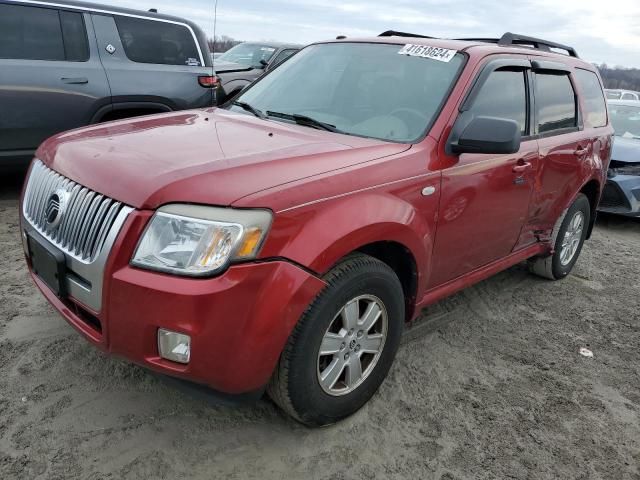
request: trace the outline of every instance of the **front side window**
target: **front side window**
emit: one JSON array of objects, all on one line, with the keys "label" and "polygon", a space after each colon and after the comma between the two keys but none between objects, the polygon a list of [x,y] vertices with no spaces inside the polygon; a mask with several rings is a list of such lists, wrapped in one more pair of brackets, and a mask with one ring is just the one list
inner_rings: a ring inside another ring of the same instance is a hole
[{"label": "front side window", "polygon": [[607,92],[606,90],[606,98],[609,99],[619,99],[621,98],[621,94],[620,92],[608,90]]},{"label": "front side window", "polygon": [[264,64],[261,62],[267,62],[272,58],[276,51],[276,48],[268,45],[247,43],[242,43],[232,48],[223,54],[219,58],[215,59],[220,62],[225,62],[236,63],[248,67],[259,68]]},{"label": "front side window", "polygon": [[634,106],[609,104],[609,111],[612,125],[617,136],[628,138],[640,139],[640,106]]},{"label": "front side window", "polygon": [[120,16],[114,16],[126,55],[130,60],[138,63],[191,66],[201,66],[201,61],[194,39],[189,29],[182,25],[159,21]]},{"label": "front side window", "polygon": [[[422,57],[399,54],[404,46],[397,44],[333,43],[315,45],[305,48],[243,93],[238,100],[249,104],[267,114],[274,113],[286,114],[268,118],[283,121],[283,116],[302,115],[329,124],[343,133],[400,142],[414,142],[423,136],[438,114],[464,63],[464,56],[458,52],[447,62]],[[232,109],[242,111],[238,106]]]},{"label": "front side window", "polygon": [[538,133],[543,134],[565,129],[577,127],[577,117],[576,96],[569,78],[568,74],[564,73],[554,74],[537,73],[535,80],[535,92]]},{"label": "front side window", "polygon": [[527,94],[524,71],[502,70],[497,70],[490,75],[482,86],[469,111],[476,117],[480,115],[515,120],[520,126],[522,136],[527,134]]},{"label": "front side window", "polygon": [[575,75],[580,88],[585,108],[584,116],[587,123],[594,127],[601,127],[606,125],[607,121],[606,105],[599,80],[596,74],[590,71],[580,69],[576,69]]},{"label": "front side window", "polygon": [[0,4],[0,58],[9,59],[42,60],[65,61],[65,52],[61,25],[58,10],[17,5]]}]

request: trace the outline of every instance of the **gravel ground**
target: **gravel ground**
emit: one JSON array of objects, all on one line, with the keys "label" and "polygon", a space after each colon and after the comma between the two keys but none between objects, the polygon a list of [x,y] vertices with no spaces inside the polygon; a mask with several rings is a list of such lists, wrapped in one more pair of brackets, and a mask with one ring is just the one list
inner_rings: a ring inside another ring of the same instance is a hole
[{"label": "gravel ground", "polygon": [[[318,430],[307,429],[284,417],[267,398],[249,406],[233,407],[216,404],[212,399],[183,393],[141,368],[103,355],[90,346],[48,306],[27,276],[18,237],[17,197],[19,180],[5,178],[0,187],[0,479],[128,479],[363,478],[394,479],[417,478],[453,479],[484,478],[640,479],[640,222],[612,217],[601,218],[571,277],[555,283],[532,277],[520,265],[438,304],[407,333],[389,378],[365,409],[338,425]],[[581,346],[593,350],[593,359],[577,354]]]}]

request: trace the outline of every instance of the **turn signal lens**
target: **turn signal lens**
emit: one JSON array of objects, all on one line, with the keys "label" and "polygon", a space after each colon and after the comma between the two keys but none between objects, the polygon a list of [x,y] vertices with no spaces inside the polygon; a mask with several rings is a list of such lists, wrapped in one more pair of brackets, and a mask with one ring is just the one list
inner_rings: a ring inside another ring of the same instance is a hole
[{"label": "turn signal lens", "polygon": [[263,231],[258,228],[254,228],[246,232],[243,241],[240,246],[236,254],[236,258],[245,258],[254,256],[260,245],[260,243],[263,237]]}]

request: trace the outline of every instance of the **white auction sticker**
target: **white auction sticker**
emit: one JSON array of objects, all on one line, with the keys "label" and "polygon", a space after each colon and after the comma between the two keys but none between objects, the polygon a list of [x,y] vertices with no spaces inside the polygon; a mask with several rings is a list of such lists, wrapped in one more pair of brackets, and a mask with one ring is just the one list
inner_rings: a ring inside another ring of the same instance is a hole
[{"label": "white auction sticker", "polygon": [[417,56],[445,62],[450,62],[457,52],[458,51],[454,50],[437,47],[422,45],[407,44],[397,53],[402,55]]}]

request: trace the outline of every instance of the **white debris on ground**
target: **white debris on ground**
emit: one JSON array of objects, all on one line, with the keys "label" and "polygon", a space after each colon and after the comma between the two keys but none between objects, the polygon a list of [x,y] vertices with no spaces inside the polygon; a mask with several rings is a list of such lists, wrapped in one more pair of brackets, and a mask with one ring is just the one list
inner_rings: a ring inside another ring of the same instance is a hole
[{"label": "white debris on ground", "polygon": [[579,350],[579,354],[585,357],[592,358],[594,356],[592,351],[584,347],[581,347]]}]

